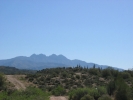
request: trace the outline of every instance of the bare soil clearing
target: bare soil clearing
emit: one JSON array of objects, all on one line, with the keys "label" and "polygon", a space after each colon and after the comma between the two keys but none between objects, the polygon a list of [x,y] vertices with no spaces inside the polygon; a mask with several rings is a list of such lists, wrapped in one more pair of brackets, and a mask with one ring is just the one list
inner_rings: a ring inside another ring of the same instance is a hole
[{"label": "bare soil clearing", "polygon": [[62,96],[52,96],[51,95],[50,100],[68,100],[68,97]]},{"label": "bare soil clearing", "polygon": [[25,75],[6,75],[6,77],[7,81],[14,85],[14,88],[18,90],[22,90],[27,89],[25,88],[31,84],[25,81],[27,80],[23,80],[25,77]]}]

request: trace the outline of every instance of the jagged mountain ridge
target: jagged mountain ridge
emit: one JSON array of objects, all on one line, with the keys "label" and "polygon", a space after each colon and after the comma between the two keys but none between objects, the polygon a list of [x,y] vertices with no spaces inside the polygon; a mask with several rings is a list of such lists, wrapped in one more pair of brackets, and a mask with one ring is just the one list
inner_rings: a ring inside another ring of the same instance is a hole
[{"label": "jagged mountain ridge", "polygon": [[[37,54],[33,54],[29,57],[24,56],[20,56],[13,58],[4,60],[0,60],[0,65],[3,66],[11,66],[21,69],[30,69],[39,70],[47,68],[60,67],[72,67],[78,65],[80,65],[84,67],[84,66],[89,68],[92,67],[93,67],[94,63],[88,63],[84,61],[78,60],[74,59],[76,60],[71,60],[62,55],[57,55],[53,54],[49,56],[47,56],[43,54],[35,55]],[[94,64],[96,65],[96,67],[106,68],[109,66],[103,65]]]}]

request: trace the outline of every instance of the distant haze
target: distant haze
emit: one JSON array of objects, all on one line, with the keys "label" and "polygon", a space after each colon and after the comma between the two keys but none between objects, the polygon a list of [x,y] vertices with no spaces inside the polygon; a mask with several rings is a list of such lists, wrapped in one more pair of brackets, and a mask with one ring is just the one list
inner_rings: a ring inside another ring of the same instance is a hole
[{"label": "distant haze", "polygon": [[[76,67],[77,65],[79,66],[91,68],[95,65],[95,67],[103,68],[103,69],[111,66],[104,65],[100,65],[93,63],[88,63],[84,61],[78,60],[74,59],[76,60],[71,60],[62,55],[59,55],[53,54],[49,56],[47,56],[43,54],[35,55],[37,54],[33,54],[29,57],[24,56],[20,56],[13,58],[5,60],[0,60],[0,65],[3,66],[8,66],[15,67],[21,69],[28,69],[39,70],[47,68],[62,67]],[[116,67],[115,69],[117,69]],[[121,70],[120,68],[119,70]]]}]

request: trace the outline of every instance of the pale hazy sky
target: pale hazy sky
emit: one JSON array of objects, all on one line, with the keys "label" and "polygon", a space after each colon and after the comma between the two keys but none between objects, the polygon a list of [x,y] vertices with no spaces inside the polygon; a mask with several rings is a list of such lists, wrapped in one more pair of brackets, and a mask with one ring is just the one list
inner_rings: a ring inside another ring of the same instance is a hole
[{"label": "pale hazy sky", "polygon": [[70,59],[78,59],[83,60],[87,62],[93,62],[102,65],[109,65],[114,67],[125,68],[123,69],[133,68],[133,0],[0,0],[0,59],[5,59],[12,58],[18,56],[29,56],[34,53],[38,54],[42,53],[46,55],[57,54],[61,54],[65,56]]}]

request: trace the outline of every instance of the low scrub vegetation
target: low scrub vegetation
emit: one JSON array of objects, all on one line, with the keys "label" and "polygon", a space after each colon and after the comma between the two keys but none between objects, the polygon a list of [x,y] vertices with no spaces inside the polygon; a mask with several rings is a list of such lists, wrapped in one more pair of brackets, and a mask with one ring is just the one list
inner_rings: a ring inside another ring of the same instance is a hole
[{"label": "low scrub vegetation", "polygon": [[0,100],[49,100],[49,97],[50,93],[42,91],[41,89],[33,87],[28,87],[27,89],[22,91],[14,90],[15,91],[9,90],[1,92],[0,93]]},{"label": "low scrub vegetation", "polygon": [[132,100],[133,87],[132,82],[133,84],[133,71],[130,70],[126,71],[122,71],[114,70],[114,69],[110,67],[105,69],[98,68],[92,67],[94,68],[84,68],[78,65],[79,66],[74,67],[70,67],[64,68],[66,67],[58,68],[44,69],[40,71],[39,71],[35,74],[31,75],[27,75],[26,79],[31,82],[32,82],[37,85],[40,89],[45,90],[50,92],[54,95],[69,95],[69,99],[72,100],[114,100],[112,99],[119,100]]},{"label": "low scrub vegetation", "polygon": [[28,70],[22,69],[18,69],[14,67],[4,66],[0,66],[0,73],[2,73],[8,75],[22,74],[33,74],[37,71],[33,70]]},{"label": "low scrub vegetation", "polygon": [[0,76],[0,96],[1,100],[48,100],[50,95],[60,96],[62,95],[69,96],[69,100],[133,100],[133,72],[132,70],[122,71],[115,70],[111,68],[110,67],[106,69],[96,68],[95,67],[88,69],[90,68],[84,68],[80,66],[76,66],[78,67],[68,67],[45,69],[38,71],[34,74],[30,74],[26,75],[25,80],[31,82],[35,84],[36,88],[30,87],[23,91],[14,90],[10,90],[6,87],[5,83],[5,79],[1,73]]}]

